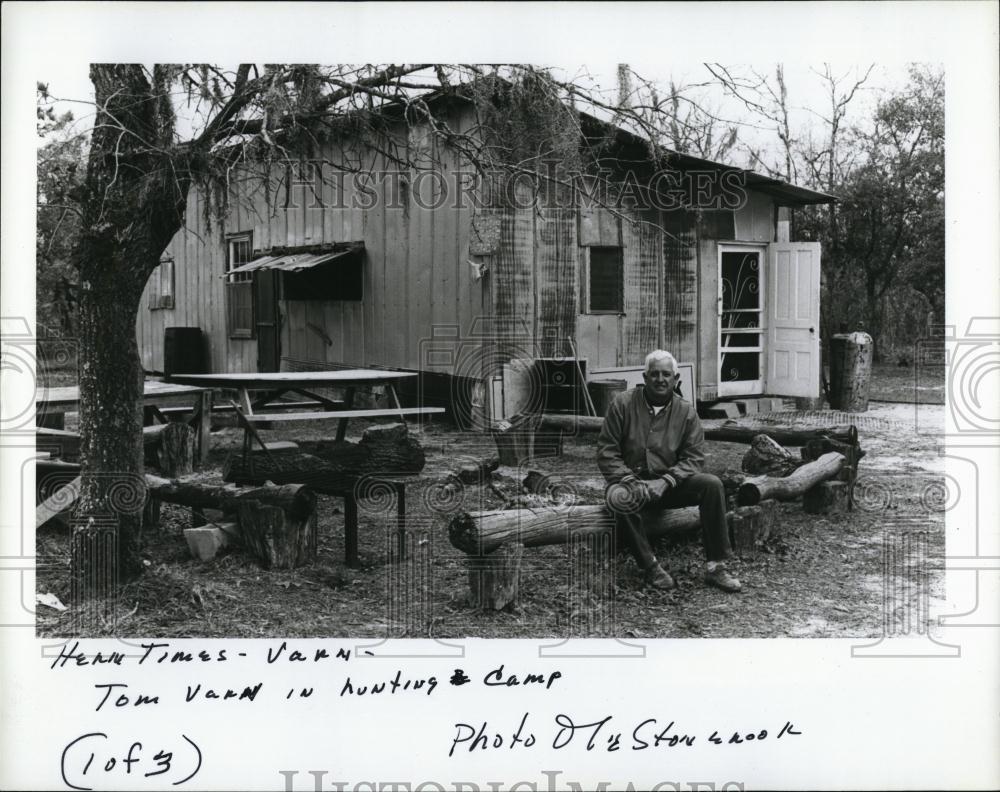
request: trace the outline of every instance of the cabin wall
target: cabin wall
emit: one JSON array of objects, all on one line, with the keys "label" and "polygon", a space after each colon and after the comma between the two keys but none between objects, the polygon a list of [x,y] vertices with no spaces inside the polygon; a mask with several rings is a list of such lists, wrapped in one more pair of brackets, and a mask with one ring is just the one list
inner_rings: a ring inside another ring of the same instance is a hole
[{"label": "cabin wall", "polygon": [[[257,367],[257,339],[230,339],[227,332],[224,276],[227,234],[251,231],[254,250],[361,240],[366,244],[362,301],[279,301],[282,369],[305,369],[338,366],[379,366],[452,372],[454,363],[443,356],[428,356],[426,342],[436,333],[465,339],[489,304],[483,297],[484,282],[474,280],[468,263],[469,231],[472,213],[468,201],[457,202],[453,175],[460,166],[455,156],[426,139],[409,141],[441,157],[440,171],[449,179],[447,201],[440,200],[442,186],[432,178],[418,178],[401,200],[394,175],[371,184],[376,200],[363,192],[349,175],[341,184],[322,183],[316,191],[300,183],[287,191],[282,174],[276,177],[269,191],[251,180],[234,185],[229,212],[222,223],[207,224],[202,212],[203,197],[197,189],[190,192],[185,225],[167,248],[175,263],[174,309],[148,309],[148,287],[137,322],[137,337],[145,369],[163,371],[163,328],[184,325],[201,327],[206,339],[210,371],[255,371]],[[346,149],[331,144],[321,155],[331,162],[342,162]],[[459,131],[472,125],[472,117],[466,110],[454,122]],[[419,190],[426,209],[413,200],[412,190]],[[375,168],[387,169],[383,160]]]}]

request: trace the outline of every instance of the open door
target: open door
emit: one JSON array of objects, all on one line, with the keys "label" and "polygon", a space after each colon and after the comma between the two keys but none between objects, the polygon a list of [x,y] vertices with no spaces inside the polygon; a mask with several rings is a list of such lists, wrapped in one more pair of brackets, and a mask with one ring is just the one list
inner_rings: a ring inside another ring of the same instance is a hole
[{"label": "open door", "polygon": [[820,392],[820,359],[819,326],[820,294],[820,244],[816,242],[776,242],[769,245],[769,284],[767,306],[767,371],[766,392],[777,396],[818,397]]}]

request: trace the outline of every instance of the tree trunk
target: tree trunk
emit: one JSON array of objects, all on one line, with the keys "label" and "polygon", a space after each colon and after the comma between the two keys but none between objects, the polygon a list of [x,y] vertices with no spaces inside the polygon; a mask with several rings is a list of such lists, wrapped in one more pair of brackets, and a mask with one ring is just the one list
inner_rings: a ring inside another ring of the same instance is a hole
[{"label": "tree trunk", "polygon": [[[143,568],[137,554],[145,492],[142,476],[143,452],[142,425],[143,373],[136,344],[135,325],[142,284],[113,274],[114,262],[104,261],[105,269],[93,265],[89,274],[81,273],[79,316],[79,425],[82,478],[75,523],[79,531],[100,523],[105,534],[114,526],[114,537],[92,537],[103,549],[87,550],[85,537],[74,543],[73,574],[74,589],[86,594],[110,589],[114,584],[82,581],[91,574],[109,574],[120,582],[136,576]],[[113,559],[96,566],[84,560],[104,551],[109,543],[115,547]],[[85,255],[99,255],[84,240]]]},{"label": "tree trunk", "polygon": [[81,229],[70,259],[79,272],[79,420],[81,440],[81,494],[76,514],[71,571],[74,596],[102,595],[142,570],[138,548],[144,500],[142,425],[143,374],[136,341],[136,319],[143,288],[165,248],[181,226],[191,177],[188,151],[174,148],[174,112],[165,89],[167,70],[154,65],[152,85],[147,72],[140,64],[91,64],[90,77],[94,86],[96,111],[84,184],[75,192],[81,211]]},{"label": "tree trunk", "polygon": [[818,460],[805,464],[785,478],[762,477],[746,481],[739,489],[739,500],[741,505],[755,505],[766,499],[783,500],[791,500],[802,495],[809,489],[820,482],[837,476],[846,461],[842,454],[832,452],[822,456]]}]

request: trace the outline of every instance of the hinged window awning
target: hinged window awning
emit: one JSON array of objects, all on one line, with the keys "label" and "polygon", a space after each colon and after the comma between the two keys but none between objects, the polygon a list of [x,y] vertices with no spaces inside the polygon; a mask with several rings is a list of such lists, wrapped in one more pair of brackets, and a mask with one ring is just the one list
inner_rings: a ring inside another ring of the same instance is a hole
[{"label": "hinged window awning", "polygon": [[228,275],[259,270],[278,270],[296,272],[329,263],[363,250],[364,242],[352,242],[338,247],[334,250],[315,253],[294,253],[275,256],[270,255],[261,257],[229,271]]}]

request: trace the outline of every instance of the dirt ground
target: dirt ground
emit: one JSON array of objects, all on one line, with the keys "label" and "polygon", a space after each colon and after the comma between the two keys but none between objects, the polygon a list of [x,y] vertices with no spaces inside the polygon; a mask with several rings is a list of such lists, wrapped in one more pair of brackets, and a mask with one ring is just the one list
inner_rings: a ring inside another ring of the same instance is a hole
[{"label": "dirt ground", "polygon": [[[470,607],[466,557],[448,542],[447,523],[459,511],[501,506],[496,487],[444,487],[460,456],[479,458],[495,454],[493,440],[439,422],[415,427],[427,453],[427,467],[407,484],[408,561],[392,562],[395,505],[377,500],[360,503],[360,568],[345,567],[343,500],[319,496],[319,554],[316,563],[291,571],[266,571],[237,550],[204,564],[191,558],[181,531],[190,525],[190,509],[163,504],[160,528],[145,531],[143,556],[146,574],[123,587],[117,606],[118,624],[83,630],[86,634],[176,637],[370,637],[503,638],[601,636],[655,638],[878,637],[888,620],[925,609],[944,594],[942,572],[926,570],[922,559],[944,556],[944,491],[935,427],[943,426],[944,406],[926,403],[943,396],[943,382],[938,391],[918,398],[921,404],[873,402],[867,413],[853,415],[828,411],[770,413],[757,421],[806,427],[856,423],[866,455],[861,462],[854,511],[828,517],[805,514],[800,502],[780,503],[776,535],[762,548],[745,552],[733,565],[744,591],[730,595],[703,585],[704,555],[697,536],[662,541],[656,551],[680,585],[668,594],[644,588],[635,563],[626,555],[608,558],[590,548],[558,546],[525,550],[519,606],[512,612],[481,613]],[[588,503],[603,487],[595,462],[596,434],[567,438],[561,457],[535,460],[528,467],[564,477]],[[46,528],[37,532],[38,590],[69,604],[69,539],[64,531]],[[80,633],[72,608],[62,612],[39,604],[36,628],[42,637]],[[746,445],[710,441],[707,470],[718,474],[739,471]],[[213,432],[209,472],[218,474],[226,457],[238,450],[241,438],[235,427]],[[889,370],[872,388],[881,398],[914,398],[901,373]],[[502,467],[496,474],[502,489],[516,488],[525,471]],[[283,429],[264,439],[315,439],[307,428]],[[365,423],[353,422],[347,439],[360,439]]]}]

